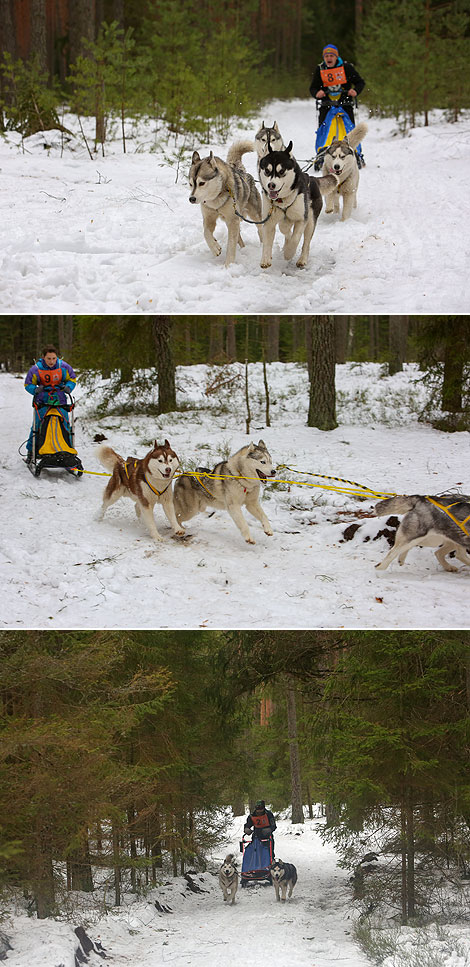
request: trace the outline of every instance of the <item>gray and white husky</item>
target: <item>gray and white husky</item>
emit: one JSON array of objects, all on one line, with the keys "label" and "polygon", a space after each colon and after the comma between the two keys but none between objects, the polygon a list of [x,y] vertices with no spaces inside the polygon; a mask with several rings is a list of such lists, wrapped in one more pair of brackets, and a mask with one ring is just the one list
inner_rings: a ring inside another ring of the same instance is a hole
[{"label": "gray and white husky", "polygon": [[177,479],[174,490],[174,501],[177,520],[181,524],[208,508],[225,509],[230,515],[247,543],[255,544],[242,509],[243,505],[262,524],[265,534],[271,537],[273,533],[270,523],[259,502],[261,483],[276,475],[272,467],[272,458],[263,441],[259,440],[258,444],[251,443],[242,448],[226,460],[219,463],[213,469],[199,468],[200,478],[184,473]]},{"label": "gray and white husky", "polygon": [[297,872],[296,867],[292,864],[286,863],[279,859],[275,859],[270,867],[271,880],[275,890],[276,900],[286,902],[286,895],[290,898],[292,895],[293,889],[297,881]]},{"label": "gray and white husky", "polygon": [[369,129],[365,122],[361,122],[352,129],[346,137],[339,141],[335,139],[329,146],[324,156],[322,174],[326,176],[333,174],[338,177],[338,186],[327,195],[325,209],[327,213],[339,213],[340,204],[339,200],[341,195],[343,202],[341,221],[346,220],[351,215],[353,208],[357,208],[357,192],[359,184],[359,169],[355,150]]},{"label": "gray and white husky", "polygon": [[255,136],[255,146],[257,154],[259,160],[267,154],[270,149],[273,151],[283,150],[285,147],[283,139],[276,121],[271,127],[265,125],[263,120],[262,125]]},{"label": "gray and white husky", "polygon": [[[394,559],[398,557],[399,565],[403,564],[410,549],[415,546],[429,546],[438,548],[435,555],[440,564],[448,571],[453,572],[459,570],[446,560],[446,555],[453,551],[458,559],[465,564],[470,564],[470,537],[464,533],[470,534],[470,496],[459,494],[447,494],[439,496],[433,496],[431,500],[447,509],[440,509],[424,495],[400,496],[384,499],[375,505],[375,514],[380,517],[392,514],[405,515],[401,521],[397,530],[393,547],[376,567],[379,570],[385,570]],[[465,530],[451,518],[453,517],[464,525]]]},{"label": "gray and white husky", "polygon": [[301,253],[296,263],[299,268],[306,267],[311,241],[322,206],[322,195],[330,192],[337,187],[339,179],[336,175],[314,178],[302,171],[292,152],[292,140],[285,149],[273,151],[269,149],[259,162],[259,173],[263,194],[263,222],[262,231],[263,245],[261,263],[261,268],[268,268],[272,263],[272,250],[277,225],[285,238],[283,250],[284,258],[288,260],[294,257],[302,235],[303,241]]},{"label": "gray and white husky", "polygon": [[[255,149],[252,141],[237,141],[229,149],[226,162],[210,153],[208,157],[202,159],[197,151],[193,152],[189,175],[190,189],[189,201],[193,204],[201,204],[205,240],[213,255],[219,256],[222,248],[213,235],[218,217],[222,218],[227,225],[228,237],[225,264],[226,268],[235,261],[237,242],[240,247],[245,247],[240,232],[241,215],[256,223],[261,221],[261,199],[253,177],[245,169],[241,161],[242,155]],[[260,228],[258,224],[258,232],[261,240]]]},{"label": "gray and white husky", "polygon": [[239,882],[239,875],[234,860],[234,855],[230,853],[226,856],[222,865],[219,871],[219,884],[223,893],[224,902],[230,899],[232,905],[234,904]]}]

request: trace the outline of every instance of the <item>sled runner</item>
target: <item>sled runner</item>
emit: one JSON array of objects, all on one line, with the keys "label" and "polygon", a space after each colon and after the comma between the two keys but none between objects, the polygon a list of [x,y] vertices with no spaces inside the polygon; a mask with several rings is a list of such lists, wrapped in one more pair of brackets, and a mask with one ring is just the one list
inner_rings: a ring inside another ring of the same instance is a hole
[{"label": "sled runner", "polygon": [[[48,404],[42,416],[37,403],[33,397],[33,407],[36,412],[36,425],[33,434],[31,458],[28,462],[28,467],[34,476],[39,477],[43,469],[62,469],[74,476],[79,477],[83,476],[83,467],[74,445],[74,400],[68,392],[69,403]],[[69,413],[70,425],[66,421],[65,412]]]},{"label": "sled runner", "polygon": [[240,849],[243,853],[241,876],[241,886],[245,887],[252,882],[271,882],[270,868],[273,858],[273,854],[272,837],[266,840],[262,840],[256,837],[248,838],[245,833],[240,844]]},{"label": "sled runner", "polygon": [[[334,140],[342,140],[355,127],[344,107],[353,103],[353,99],[343,93],[336,102],[330,98],[317,99],[316,103],[318,112],[322,105],[329,104],[329,110],[322,124],[318,127],[316,132],[314,170],[319,172],[323,165],[323,159],[327,149]],[[356,155],[359,169],[365,165],[360,143],[356,149]]]}]

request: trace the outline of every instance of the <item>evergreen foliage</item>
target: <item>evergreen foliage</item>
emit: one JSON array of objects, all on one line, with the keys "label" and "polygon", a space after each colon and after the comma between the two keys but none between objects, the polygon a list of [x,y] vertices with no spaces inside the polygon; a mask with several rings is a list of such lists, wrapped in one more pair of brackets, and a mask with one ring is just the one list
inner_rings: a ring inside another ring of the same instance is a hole
[{"label": "evergreen foliage", "polygon": [[432,5],[426,0],[410,0],[405,5],[398,0],[376,0],[368,9],[359,45],[361,66],[368,81],[366,88],[368,106],[384,115],[391,115],[402,120],[403,127],[415,125],[418,115],[424,115],[424,122],[428,124],[428,112],[433,108],[446,106],[453,121],[470,103],[470,81],[467,68],[470,46],[469,26],[470,20],[470,6],[467,0],[453,0],[449,3]]},{"label": "evergreen foliage", "polygon": [[33,55],[29,61],[14,60],[8,52],[4,52],[0,67],[0,129],[5,130],[16,130],[26,137],[41,131],[53,129],[63,129],[56,112],[60,97],[57,84],[49,85],[47,73],[41,70],[38,57]]}]

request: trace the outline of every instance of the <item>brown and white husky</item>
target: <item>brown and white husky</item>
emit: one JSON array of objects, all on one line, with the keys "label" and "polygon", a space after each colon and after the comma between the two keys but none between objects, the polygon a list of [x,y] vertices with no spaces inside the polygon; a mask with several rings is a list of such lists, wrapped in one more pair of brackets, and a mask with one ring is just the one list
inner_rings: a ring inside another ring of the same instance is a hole
[{"label": "brown and white husky", "polygon": [[155,439],[154,448],[143,458],[129,457],[125,459],[104,443],[97,449],[97,456],[102,465],[111,471],[112,476],[104,491],[102,506],[97,519],[102,520],[107,509],[122,497],[130,497],[134,502],[137,516],[142,517],[153,539],[159,541],[163,539],[157,529],[153,513],[153,509],[156,503],[160,503],[174,532],[178,536],[184,535],[184,530],[176,518],[173,500],[172,481],[175,473],[179,466],[179,459],[167,440],[160,446]]}]

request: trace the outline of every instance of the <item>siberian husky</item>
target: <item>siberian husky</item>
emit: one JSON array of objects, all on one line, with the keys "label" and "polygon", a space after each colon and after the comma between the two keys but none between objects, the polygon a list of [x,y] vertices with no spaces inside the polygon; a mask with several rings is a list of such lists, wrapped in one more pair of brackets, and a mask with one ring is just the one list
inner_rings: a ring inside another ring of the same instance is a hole
[{"label": "siberian husky", "polygon": [[176,518],[173,500],[172,483],[175,472],[179,466],[179,459],[166,439],[165,444],[159,446],[156,440],[153,448],[143,459],[130,457],[125,460],[110,447],[103,443],[97,450],[97,456],[102,465],[111,471],[112,476],[104,491],[102,506],[97,519],[102,520],[107,509],[119,499],[126,496],[134,500],[137,517],[142,517],[153,539],[157,541],[163,540],[157,529],[154,518],[153,509],[156,503],[160,503],[175,534],[182,537],[184,530]]},{"label": "siberian husky", "polygon": [[[226,222],[228,233],[227,249],[225,263],[226,268],[235,261],[237,243],[244,248],[240,230],[241,215],[256,223],[261,221],[261,199],[253,178],[245,169],[241,161],[242,155],[255,149],[252,141],[237,141],[230,147],[226,162],[210,153],[208,157],[201,159],[197,151],[193,152],[189,178],[191,190],[189,201],[193,204],[200,204],[203,219],[204,237],[209,248],[215,256],[219,256],[222,248],[213,235],[217,218],[221,218]],[[261,240],[259,224],[258,231]]]},{"label": "siberian husky", "polygon": [[234,904],[239,882],[239,877],[237,869],[235,865],[233,854],[228,854],[225,859],[219,871],[219,884],[223,893],[224,902],[231,899],[231,904]]},{"label": "siberian husky", "polygon": [[324,156],[322,172],[324,176],[335,174],[338,178],[338,186],[327,195],[325,207],[326,213],[339,213],[339,200],[341,195],[343,202],[341,221],[346,220],[351,215],[353,208],[357,208],[357,191],[359,183],[359,169],[355,150],[369,129],[365,122],[361,122],[352,129],[341,141],[335,140],[330,144]]},{"label": "siberian husky", "polygon": [[[380,517],[392,514],[405,515],[399,525],[395,538],[395,543],[382,562],[376,565],[377,570],[385,570],[397,556],[399,564],[403,564],[410,549],[415,546],[429,546],[438,548],[435,555],[440,564],[448,571],[453,572],[459,570],[446,560],[446,556],[452,551],[463,564],[470,564],[470,538],[465,532],[470,535],[470,496],[459,494],[447,494],[430,498],[421,495],[405,496],[397,496],[380,501],[375,507],[375,514]],[[452,517],[463,524],[464,530]],[[443,508],[436,506],[431,500]]]},{"label": "siberian husky", "polygon": [[213,470],[198,468],[200,479],[184,473],[176,480],[174,491],[174,498],[176,517],[180,524],[209,508],[225,509],[230,515],[247,543],[256,544],[250,533],[246,519],[242,512],[242,505],[262,524],[265,535],[272,536],[273,532],[270,523],[259,502],[259,498],[261,483],[274,476],[276,471],[272,469],[272,459],[264,443],[261,439],[258,444],[252,443],[242,448],[227,460],[216,465]]},{"label": "siberian husky", "polygon": [[295,865],[288,863],[284,863],[280,858],[273,861],[270,867],[271,880],[275,890],[276,900],[285,902],[286,898],[286,893],[289,898],[292,896],[293,889],[297,881],[297,871]]},{"label": "siberian husky", "polygon": [[303,233],[303,244],[297,267],[302,268],[306,266],[311,241],[322,205],[322,195],[335,189],[339,180],[336,175],[332,174],[325,177],[313,178],[302,171],[292,153],[292,140],[284,150],[269,151],[259,161],[260,180],[263,191],[263,222],[262,231],[263,245],[261,267],[268,268],[272,263],[272,251],[276,227],[278,225],[285,238],[283,253],[286,260],[294,258],[300,239]]},{"label": "siberian husky", "polygon": [[283,139],[276,121],[271,127],[266,127],[263,120],[262,125],[255,136],[255,146],[257,154],[259,160],[267,154],[269,150],[276,151],[284,150],[285,147]]}]

